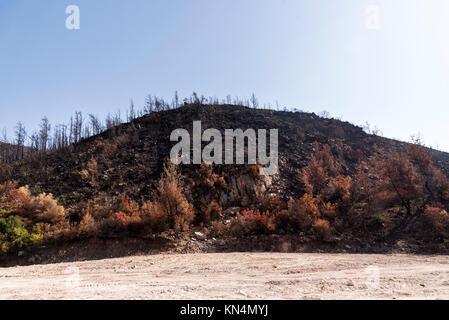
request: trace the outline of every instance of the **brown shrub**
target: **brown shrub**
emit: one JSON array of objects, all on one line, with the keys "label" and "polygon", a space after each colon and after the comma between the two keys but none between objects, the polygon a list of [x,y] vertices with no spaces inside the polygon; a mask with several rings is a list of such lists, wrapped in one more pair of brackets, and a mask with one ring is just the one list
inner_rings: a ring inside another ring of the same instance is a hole
[{"label": "brown shrub", "polygon": [[406,209],[407,214],[410,215],[416,211],[424,201],[423,177],[406,155],[398,152],[389,152],[382,158],[371,158],[371,170],[376,177],[375,180],[377,192],[376,196],[379,203],[384,203],[384,206],[399,205]]},{"label": "brown shrub", "polygon": [[214,172],[213,164],[210,164],[202,162],[199,170],[195,185],[194,192],[196,196],[200,197],[203,195],[216,195],[219,191],[227,188],[227,184],[225,178]]},{"label": "brown shrub", "polygon": [[141,209],[143,221],[147,224],[151,231],[155,233],[166,231],[169,228],[167,218],[164,213],[163,209],[158,206],[160,206],[159,202],[154,204],[149,201],[144,203]]},{"label": "brown shrub", "polygon": [[107,200],[108,199],[101,199],[100,197],[96,197],[93,199],[89,200],[85,208],[82,210],[83,216],[88,214],[92,216],[96,221],[100,221],[107,218],[111,216],[114,211],[113,204],[112,202]]},{"label": "brown shrub", "polygon": [[212,221],[219,219],[222,214],[222,208],[216,201],[212,201],[207,207],[203,206],[201,209],[201,222],[207,223],[207,224],[211,222]]},{"label": "brown shrub", "polygon": [[318,218],[313,224],[313,230],[317,233],[320,238],[324,240],[328,240],[332,234],[330,223],[326,220]]},{"label": "brown shrub", "polygon": [[210,234],[215,236],[217,237],[221,237],[225,236],[229,234],[229,226],[224,223],[225,222],[219,221],[213,221],[209,229]]},{"label": "brown shrub", "polygon": [[346,203],[350,200],[351,196],[351,191],[352,178],[348,176],[344,177],[339,174],[337,177],[330,179],[329,183],[324,191],[326,199],[332,202],[342,203]]},{"label": "brown shrub", "polygon": [[180,175],[176,166],[169,161],[164,167],[164,171],[159,183],[158,190],[159,194],[154,204],[155,206],[155,210],[159,210],[166,218],[167,223],[169,227],[177,231],[186,230],[195,217],[194,208],[188,201],[183,193],[183,189],[180,185]]},{"label": "brown shrub", "polygon": [[321,216],[328,218],[332,218],[336,216],[337,212],[337,205],[329,202],[322,202],[320,206],[320,212]]},{"label": "brown shrub", "polygon": [[122,212],[129,216],[139,215],[140,213],[140,207],[138,203],[130,199],[130,197],[126,195],[121,195],[120,197],[120,201],[118,201],[114,207],[114,211],[118,212]]},{"label": "brown shrub", "polygon": [[36,197],[32,197],[27,208],[26,208],[28,216],[33,216],[33,220],[41,222],[51,223],[54,224],[61,221],[65,219],[65,211],[62,206],[58,205],[57,201],[53,198],[52,194],[48,194],[42,193]]},{"label": "brown shrub", "polygon": [[28,186],[17,188],[15,188],[15,184],[11,183],[7,183],[0,187],[0,210],[4,210],[18,215],[25,218],[29,219],[34,222],[41,222],[54,224],[57,223],[65,218],[65,212],[63,207],[58,204],[51,194],[42,193],[37,196],[32,196]]},{"label": "brown shrub", "polygon": [[244,210],[239,213],[237,217],[238,223],[241,227],[242,233],[246,235],[251,234],[267,234],[272,233],[275,229],[274,218],[272,214],[268,211],[262,213],[258,210]]},{"label": "brown shrub", "polygon": [[72,240],[78,237],[78,231],[76,228],[72,228],[68,220],[64,219],[55,224],[43,223],[42,228],[43,233],[45,242],[68,241]]},{"label": "brown shrub", "polygon": [[426,207],[424,214],[424,215],[427,220],[432,226],[439,234],[444,236],[448,236],[449,232],[449,215],[446,210],[436,207]]},{"label": "brown shrub", "polygon": [[300,171],[299,175],[299,179],[301,180],[305,187],[306,192],[315,195],[320,193],[323,188],[327,185],[329,178],[335,176],[339,172],[340,168],[335,161],[332,154],[329,146],[325,145],[321,147],[316,141],[314,145],[315,152],[311,155],[311,159],[308,165]]},{"label": "brown shrub", "polygon": [[3,209],[13,212],[20,215],[24,215],[29,213],[28,207],[29,207],[31,199],[31,195],[28,187],[22,187],[18,188],[12,188],[8,190],[5,194],[3,198],[2,205]]},{"label": "brown shrub", "polygon": [[310,194],[306,193],[298,200],[290,200],[288,204],[288,222],[290,226],[294,228],[294,230],[300,230],[304,231],[310,228],[313,224],[315,220],[320,214],[317,203],[316,199]]},{"label": "brown shrub", "polygon": [[98,227],[96,222],[90,213],[84,215],[78,226],[78,231],[80,236],[84,236],[88,237],[92,236],[96,234],[98,230]]},{"label": "brown shrub", "polygon": [[146,202],[142,206],[125,195],[120,196],[118,201],[113,201],[101,200],[97,197],[89,201],[83,211],[83,216],[91,216],[102,232],[107,234],[111,233],[128,231],[134,233],[140,233],[149,231],[154,232],[161,232],[171,228],[177,231],[186,230],[195,217],[193,207],[187,200],[180,185],[180,175],[177,168],[171,164],[164,165],[164,172],[159,182],[158,195],[154,202]]},{"label": "brown shrub", "polygon": [[269,211],[273,213],[278,213],[283,210],[287,208],[287,205],[285,201],[275,194],[268,194],[264,193],[262,194],[258,194],[256,195],[257,205],[258,209],[262,211]]},{"label": "brown shrub", "polygon": [[195,216],[193,207],[187,200],[182,191],[182,189],[176,182],[167,180],[161,179],[158,190],[159,194],[155,202],[155,210],[159,210],[166,218],[169,227],[177,231],[185,230],[193,220]]}]

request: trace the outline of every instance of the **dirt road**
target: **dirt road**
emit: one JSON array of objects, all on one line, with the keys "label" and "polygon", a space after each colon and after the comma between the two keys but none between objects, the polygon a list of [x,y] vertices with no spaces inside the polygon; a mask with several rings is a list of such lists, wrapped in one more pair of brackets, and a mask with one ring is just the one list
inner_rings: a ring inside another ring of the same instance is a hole
[{"label": "dirt road", "polygon": [[321,254],[269,253],[221,253],[217,254],[168,254],[119,258],[102,260],[7,268],[0,268],[0,299],[375,299],[449,299],[449,256],[387,255]]}]

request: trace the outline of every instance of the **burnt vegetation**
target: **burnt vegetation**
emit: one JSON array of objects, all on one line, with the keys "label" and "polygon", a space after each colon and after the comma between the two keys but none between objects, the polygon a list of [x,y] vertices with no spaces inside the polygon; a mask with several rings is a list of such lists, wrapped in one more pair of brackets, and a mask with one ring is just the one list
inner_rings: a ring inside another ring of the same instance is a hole
[{"label": "burnt vegetation", "polygon": [[[4,132],[0,148],[0,250],[2,254],[12,254],[43,244],[65,243],[93,238],[140,237],[146,239],[169,232],[179,235],[200,232],[206,237],[221,239],[245,239],[249,237],[298,236],[302,242],[320,242],[336,246],[340,243],[354,242],[365,244],[407,242],[436,251],[447,251],[449,239],[449,155],[423,146],[419,141],[405,143],[366,133],[362,128],[332,118],[327,114],[316,115],[299,111],[275,111],[268,106],[260,107],[254,94],[249,100],[228,97],[223,100],[195,95],[181,101],[176,93],[170,104],[157,97],[148,96],[143,110],[136,110],[133,101],[124,118],[120,114],[110,115],[103,121],[91,114],[86,117],[77,111],[68,124],[51,125],[47,118],[42,119],[39,130],[28,136],[22,123],[16,125],[15,138],[10,141]],[[175,128],[184,128],[191,132],[193,120],[201,120],[203,129],[216,128],[222,132],[229,128],[279,129],[279,173],[271,177],[260,176],[258,165],[174,165],[166,160],[173,145],[168,138]]]}]

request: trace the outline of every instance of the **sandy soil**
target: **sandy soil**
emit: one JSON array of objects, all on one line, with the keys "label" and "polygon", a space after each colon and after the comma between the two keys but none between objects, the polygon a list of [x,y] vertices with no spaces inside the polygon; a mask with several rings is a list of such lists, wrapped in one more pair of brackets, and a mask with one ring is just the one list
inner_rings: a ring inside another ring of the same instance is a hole
[{"label": "sandy soil", "polygon": [[166,254],[146,256],[137,256],[102,260],[6,268],[0,268],[0,299],[419,299],[449,299],[449,256],[389,255],[323,254],[267,253],[221,253],[219,254]]}]

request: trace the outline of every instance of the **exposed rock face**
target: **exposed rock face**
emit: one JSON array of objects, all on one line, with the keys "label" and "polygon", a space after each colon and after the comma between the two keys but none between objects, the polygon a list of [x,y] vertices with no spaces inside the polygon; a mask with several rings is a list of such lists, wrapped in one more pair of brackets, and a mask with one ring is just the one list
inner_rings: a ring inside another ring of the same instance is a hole
[{"label": "exposed rock face", "polygon": [[271,183],[271,179],[268,175],[261,181],[256,181],[248,175],[243,175],[239,176],[235,176],[230,178],[230,182],[228,185],[228,189],[225,193],[224,191],[220,193],[219,204],[223,207],[227,208],[234,203],[237,203],[246,198],[253,198],[264,193],[270,187]]}]

